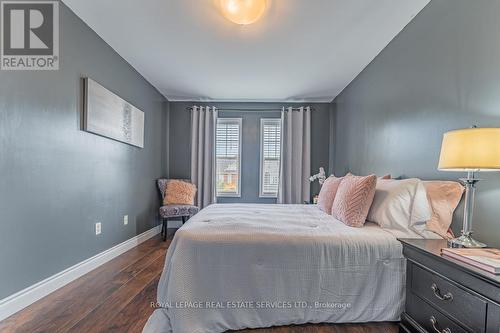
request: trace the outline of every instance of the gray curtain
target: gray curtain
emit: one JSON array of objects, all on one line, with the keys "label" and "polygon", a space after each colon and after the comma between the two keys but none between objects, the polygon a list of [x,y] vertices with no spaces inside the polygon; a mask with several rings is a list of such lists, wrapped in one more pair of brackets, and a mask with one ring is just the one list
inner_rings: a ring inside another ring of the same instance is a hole
[{"label": "gray curtain", "polygon": [[310,163],[311,147],[311,112],[310,107],[302,107],[298,109],[287,108],[282,110],[282,122],[281,163],[280,182],[278,194],[278,203],[285,204],[299,204],[310,200],[310,184],[309,180],[311,168]]},{"label": "gray curtain", "polygon": [[197,204],[201,209],[216,202],[215,189],[215,133],[218,113],[215,107],[201,107],[195,106],[192,108],[191,121],[191,180],[197,187]]}]

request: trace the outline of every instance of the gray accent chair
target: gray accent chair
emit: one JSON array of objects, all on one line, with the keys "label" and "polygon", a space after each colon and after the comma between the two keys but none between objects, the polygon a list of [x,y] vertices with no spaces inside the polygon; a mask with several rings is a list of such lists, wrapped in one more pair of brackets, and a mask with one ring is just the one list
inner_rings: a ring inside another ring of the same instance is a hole
[{"label": "gray accent chair", "polygon": [[[199,212],[199,207],[192,205],[164,205],[159,208],[159,213],[162,220],[162,232],[163,240],[165,241],[167,236],[168,224],[168,219],[175,218],[181,218],[183,224],[192,216]],[[162,204],[166,194],[165,192],[168,179],[157,179],[157,185],[159,190],[161,194]],[[191,180],[179,179],[188,182]]]}]

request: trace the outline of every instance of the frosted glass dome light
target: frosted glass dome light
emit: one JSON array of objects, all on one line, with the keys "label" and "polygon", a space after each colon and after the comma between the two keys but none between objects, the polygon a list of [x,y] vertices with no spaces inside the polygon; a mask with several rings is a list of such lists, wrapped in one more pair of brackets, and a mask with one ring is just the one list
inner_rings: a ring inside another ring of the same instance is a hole
[{"label": "frosted glass dome light", "polygon": [[237,24],[244,25],[252,24],[258,20],[264,13],[266,9],[267,5],[267,0],[220,0],[220,5],[222,13],[224,17],[233,22]]}]

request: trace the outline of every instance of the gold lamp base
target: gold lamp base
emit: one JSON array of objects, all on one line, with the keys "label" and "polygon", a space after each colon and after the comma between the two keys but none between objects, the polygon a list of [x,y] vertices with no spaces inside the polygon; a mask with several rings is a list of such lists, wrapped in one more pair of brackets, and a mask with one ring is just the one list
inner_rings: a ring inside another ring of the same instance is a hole
[{"label": "gold lamp base", "polygon": [[461,236],[448,240],[448,246],[452,247],[453,248],[482,248],[486,247],[486,244],[479,242],[472,238],[471,232],[463,234]]}]

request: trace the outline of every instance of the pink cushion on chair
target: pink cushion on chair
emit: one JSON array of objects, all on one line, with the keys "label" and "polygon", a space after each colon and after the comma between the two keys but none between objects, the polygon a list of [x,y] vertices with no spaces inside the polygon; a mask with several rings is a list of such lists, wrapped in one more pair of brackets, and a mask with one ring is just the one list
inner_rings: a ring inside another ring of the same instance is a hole
[{"label": "pink cushion on chair", "polygon": [[318,208],[326,213],[331,215],[332,206],[339,186],[343,178],[338,178],[334,176],[331,176],[326,179],[321,188],[318,199]]},{"label": "pink cushion on chair", "polygon": [[337,191],[332,207],[332,216],[346,224],[353,227],[362,227],[364,224],[374,197],[377,181],[377,176],[373,175],[362,177],[349,174],[344,177]]},{"label": "pink cushion on chair", "polygon": [[194,205],[194,201],[197,189],[195,185],[181,180],[171,179],[167,181],[165,190],[164,191],[165,194],[163,202],[164,205]]},{"label": "pink cushion on chair", "polygon": [[448,230],[452,222],[454,212],[460,201],[464,192],[464,188],[460,183],[452,181],[425,181],[424,185],[427,191],[427,197],[432,210],[432,215],[430,220],[426,224],[427,229],[436,233],[445,238],[449,238]]}]

